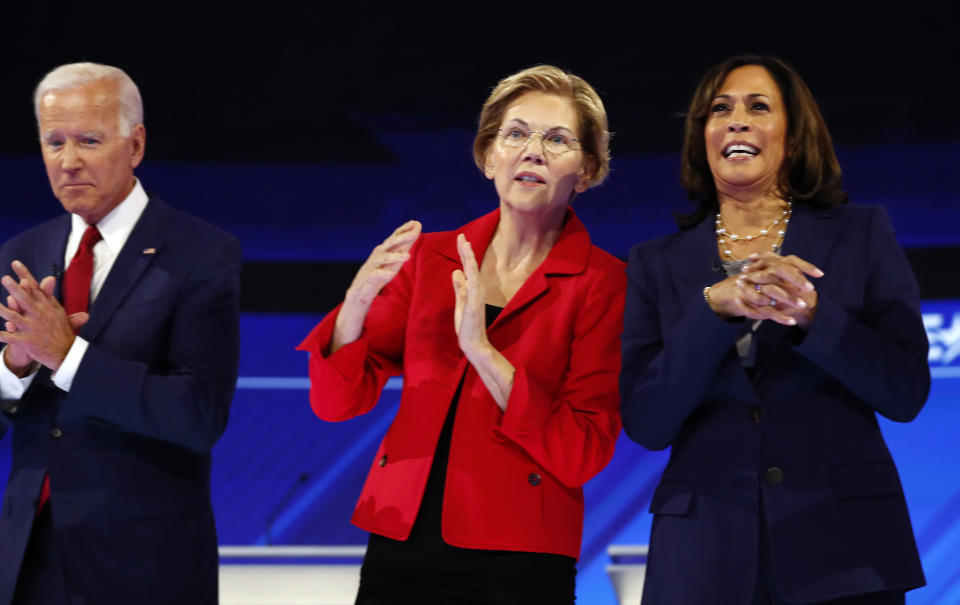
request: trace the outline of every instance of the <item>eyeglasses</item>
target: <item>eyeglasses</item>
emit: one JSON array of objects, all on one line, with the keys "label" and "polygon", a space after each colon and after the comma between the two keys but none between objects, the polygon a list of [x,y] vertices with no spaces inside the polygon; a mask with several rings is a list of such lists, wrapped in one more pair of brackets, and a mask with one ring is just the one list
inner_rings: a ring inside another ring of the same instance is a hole
[{"label": "eyeglasses", "polygon": [[548,152],[555,155],[560,155],[572,150],[580,149],[572,144],[579,143],[580,139],[574,138],[560,130],[542,131],[528,130],[519,126],[513,126],[497,130],[503,142],[508,147],[523,148],[530,142],[535,134],[540,134],[543,148]]}]

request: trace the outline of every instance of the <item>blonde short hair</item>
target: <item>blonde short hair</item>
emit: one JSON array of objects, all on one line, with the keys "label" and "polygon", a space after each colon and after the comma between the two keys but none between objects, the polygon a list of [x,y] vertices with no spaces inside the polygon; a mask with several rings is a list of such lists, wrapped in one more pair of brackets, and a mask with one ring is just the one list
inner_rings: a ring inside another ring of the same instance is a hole
[{"label": "blonde short hair", "polygon": [[585,154],[594,164],[594,173],[589,183],[590,187],[600,184],[608,174],[610,161],[608,121],[602,101],[594,89],[582,78],[551,65],[538,65],[508,76],[500,81],[484,104],[479,119],[478,131],[474,140],[473,153],[476,165],[484,172],[488,150],[496,136],[507,108],[514,100],[526,93],[534,91],[558,95],[570,99],[579,117],[581,145]]},{"label": "blonde short hair", "polygon": [[82,62],[62,65],[53,69],[38,84],[34,94],[34,110],[39,124],[39,108],[42,98],[50,92],[68,90],[101,81],[107,81],[115,84],[117,92],[119,129],[122,136],[129,137],[134,127],[143,123],[144,116],[142,100],[138,88],[131,78],[122,70],[112,66],[88,62]]}]

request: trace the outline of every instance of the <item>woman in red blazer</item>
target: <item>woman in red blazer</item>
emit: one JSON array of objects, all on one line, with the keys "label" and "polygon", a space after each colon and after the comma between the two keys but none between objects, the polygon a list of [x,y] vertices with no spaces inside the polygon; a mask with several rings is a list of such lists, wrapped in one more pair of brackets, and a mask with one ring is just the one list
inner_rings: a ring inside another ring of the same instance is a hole
[{"label": "woman in red blazer", "polygon": [[620,428],[618,405],[619,336],[625,286],[624,264],[591,244],[587,231],[569,206],[575,196],[603,180],[609,169],[607,120],[600,98],[586,82],[553,66],[536,66],[502,80],[484,105],[474,146],[476,164],[496,186],[500,208],[452,232],[420,234],[420,223],[409,221],[373,250],[348,290],[344,302],[313,330],[299,348],[310,352],[311,406],[319,418],[341,421],[371,410],[389,376],[405,375],[400,408],[373,461],[352,521],[372,534],[362,570],[358,603],[446,602],[469,603],[572,603],[583,516],[582,485],[609,463]]}]

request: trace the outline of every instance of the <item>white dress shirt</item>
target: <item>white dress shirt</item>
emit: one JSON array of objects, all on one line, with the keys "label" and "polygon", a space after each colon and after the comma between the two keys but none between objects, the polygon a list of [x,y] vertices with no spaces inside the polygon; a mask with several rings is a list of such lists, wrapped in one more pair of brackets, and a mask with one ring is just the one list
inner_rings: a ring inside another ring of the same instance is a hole
[{"label": "white dress shirt", "polygon": [[[136,178],[135,186],[125,199],[96,225],[103,238],[93,246],[94,263],[89,302],[93,303],[100,291],[119,253],[147,205],[148,198],[140,182]],[[69,391],[89,343],[81,337],[77,336],[59,368],[51,377],[55,385],[65,391]],[[4,361],[0,366],[0,396],[4,399],[19,399],[30,385],[37,372],[20,379],[8,369]],[[63,267],[68,267],[80,244],[84,232],[88,226],[79,215],[71,215],[72,225],[66,246]],[[0,359],[4,355],[0,350]]]}]

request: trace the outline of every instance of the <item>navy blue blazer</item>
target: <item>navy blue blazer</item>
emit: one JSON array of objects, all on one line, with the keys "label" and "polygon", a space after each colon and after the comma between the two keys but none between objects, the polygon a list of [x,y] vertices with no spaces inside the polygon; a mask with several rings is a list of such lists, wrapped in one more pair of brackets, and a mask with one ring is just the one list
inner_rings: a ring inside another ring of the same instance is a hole
[{"label": "navy blue blazer", "polygon": [[[43,478],[49,471],[55,543],[72,603],[216,604],[218,563],[216,535],[209,494],[210,450],[224,430],[237,377],[240,247],[235,237],[151,198],[116,260],[90,312],[90,320],[79,334],[90,342],[68,394],[53,385],[48,369],[42,368],[21,399],[0,402],[6,424],[14,426],[12,468],[0,511],[0,605],[11,602]],[[71,221],[66,214],[8,240],[0,249],[0,271],[8,272],[12,259],[21,259],[38,279],[62,267]]]},{"label": "navy blue blazer", "polygon": [[819,296],[815,319],[807,331],[765,320],[756,334],[759,348],[757,365],[748,375],[733,346],[749,322],[721,319],[703,300],[702,289],[725,278],[718,259],[712,220],[705,220],[690,230],[635,246],[630,253],[622,348],[621,413],[626,433],[649,449],[673,448],[649,509],[654,515],[643,604],[751,603],[757,581],[761,522],[769,539],[774,575],[781,597],[808,603],[879,590],[907,590],[925,583],[898,474],[878,427],[876,412],[896,421],[911,421],[925,403],[930,383],[926,340],[915,279],[882,207],[841,205],[823,210],[796,203],[781,253],[797,255],[823,269],[825,276],[815,281]]}]

